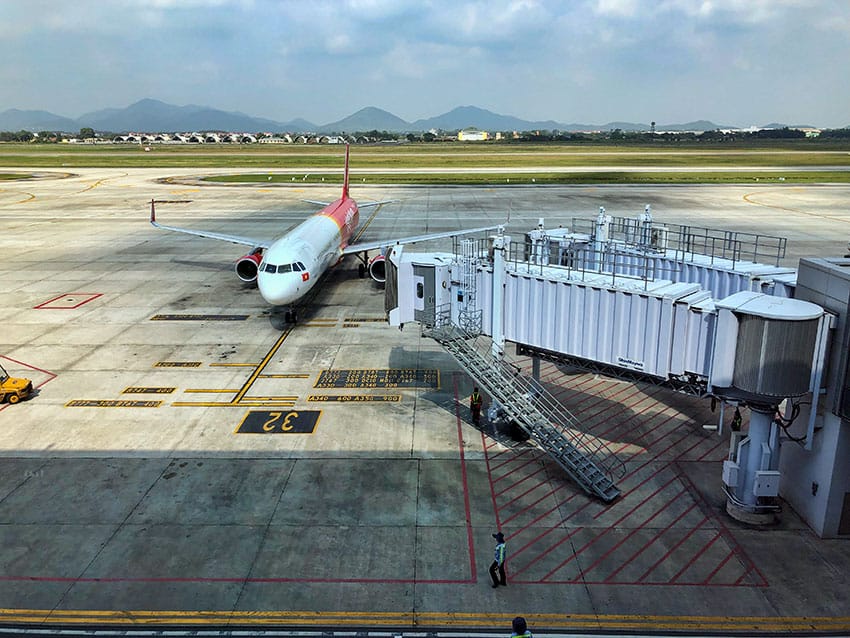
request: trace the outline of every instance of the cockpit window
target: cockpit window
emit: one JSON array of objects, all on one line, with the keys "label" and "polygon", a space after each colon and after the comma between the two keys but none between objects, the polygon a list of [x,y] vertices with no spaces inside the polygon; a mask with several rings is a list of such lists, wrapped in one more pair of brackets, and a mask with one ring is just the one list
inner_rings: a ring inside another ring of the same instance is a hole
[{"label": "cockpit window", "polygon": [[293,264],[292,263],[292,267],[293,271],[297,272],[301,272],[303,269],[300,263],[301,262],[297,262]]},{"label": "cockpit window", "polygon": [[277,271],[277,266],[272,264],[266,263],[264,267],[264,271],[267,272],[272,273],[276,273]]},{"label": "cockpit window", "polygon": [[301,271],[306,271],[306,268],[302,262],[296,262],[298,267],[299,267],[298,270]]},{"label": "cockpit window", "polygon": [[280,265],[278,268],[278,273],[291,272],[292,270],[292,265],[290,264],[283,264],[285,265]]}]

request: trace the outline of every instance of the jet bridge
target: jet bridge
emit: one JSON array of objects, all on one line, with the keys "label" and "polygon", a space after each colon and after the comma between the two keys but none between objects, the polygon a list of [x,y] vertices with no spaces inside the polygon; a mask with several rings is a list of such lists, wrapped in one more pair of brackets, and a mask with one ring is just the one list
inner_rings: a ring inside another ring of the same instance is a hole
[{"label": "jet bridge", "polygon": [[[748,436],[736,435],[722,475],[729,513],[743,521],[758,522],[772,521],[778,511],[780,434],[793,422],[790,406],[783,417],[779,405],[795,405],[805,398],[813,403],[806,432],[811,443],[832,316],[816,304],[792,298],[797,272],[778,265],[785,252],[784,239],[653,223],[649,207],[634,220],[613,220],[602,208],[594,222],[547,230],[542,221],[516,244],[503,232],[489,238],[456,240],[454,253],[409,253],[396,246],[389,256],[389,276],[397,280],[386,303],[391,326],[417,321],[503,406],[504,410],[587,491],[608,500],[617,496],[616,488],[599,480],[597,470],[612,480],[617,463],[601,441],[587,447],[580,416],[570,415],[565,405],[548,412],[537,408],[536,390],[524,379],[525,391],[500,390],[511,380],[492,374],[503,355],[506,340],[516,343],[518,353],[547,358],[618,377],[655,383],[752,411]],[[490,337],[489,364],[473,348],[462,345],[483,336]],[[550,445],[551,434],[559,432],[572,449]],[[583,453],[587,459],[568,463],[563,456]]]}]

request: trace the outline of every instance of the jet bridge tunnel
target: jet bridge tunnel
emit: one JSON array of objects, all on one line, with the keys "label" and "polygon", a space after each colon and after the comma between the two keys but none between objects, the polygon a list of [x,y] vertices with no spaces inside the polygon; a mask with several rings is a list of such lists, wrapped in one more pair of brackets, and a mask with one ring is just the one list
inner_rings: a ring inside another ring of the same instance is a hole
[{"label": "jet bridge tunnel", "polygon": [[[453,253],[413,253],[396,246],[390,254],[386,306],[391,326],[414,321],[432,327],[440,315],[469,336],[486,335],[492,339],[492,355],[502,356],[506,340],[515,343],[518,353],[547,358],[620,378],[646,381],[717,401],[727,409],[750,409],[750,425],[747,433],[732,432],[731,452],[719,479],[727,497],[727,511],[736,518],[753,524],[774,521],[786,494],[801,499],[798,473],[826,476],[835,456],[821,451],[827,406],[822,399],[830,390],[826,370],[837,318],[847,313],[847,298],[839,311],[814,295],[796,299],[797,270],[779,265],[786,246],[781,238],[654,223],[648,208],[634,219],[612,219],[602,208],[595,222],[575,221],[567,228],[546,229],[542,221],[515,243],[505,233],[479,240],[457,240]],[[824,536],[850,535],[850,467],[845,467],[835,486],[824,488],[834,506],[791,503]],[[782,446],[794,445],[795,467],[783,467],[779,451]],[[846,428],[838,428],[842,444],[850,448]],[[723,435],[723,408],[717,434]]]}]

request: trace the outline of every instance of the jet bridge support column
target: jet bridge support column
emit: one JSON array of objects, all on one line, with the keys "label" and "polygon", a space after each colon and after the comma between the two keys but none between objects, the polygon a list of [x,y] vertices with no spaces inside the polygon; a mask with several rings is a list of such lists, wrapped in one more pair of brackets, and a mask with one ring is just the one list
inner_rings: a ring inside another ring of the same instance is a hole
[{"label": "jet bridge support column", "polygon": [[505,262],[507,250],[510,242],[510,237],[505,235],[501,227],[498,234],[493,238],[492,316],[491,333],[492,339],[491,352],[492,356],[501,359],[504,355],[504,346],[505,342],[503,322],[505,275],[506,266]]},{"label": "jet bridge support column", "polygon": [[773,422],[777,406],[751,406],[751,413],[747,436],[737,444],[734,461],[730,460],[724,461],[723,474],[723,481],[727,488],[727,512],[735,519],[752,524],[762,524],[774,522],[778,518],[779,506],[772,502],[778,496],[780,473],[776,470],[778,466],[779,444],[777,427]]}]

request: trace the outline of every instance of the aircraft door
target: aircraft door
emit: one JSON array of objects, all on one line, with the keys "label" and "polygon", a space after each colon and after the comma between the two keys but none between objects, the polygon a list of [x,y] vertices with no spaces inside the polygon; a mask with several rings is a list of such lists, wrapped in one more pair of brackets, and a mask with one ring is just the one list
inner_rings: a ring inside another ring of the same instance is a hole
[{"label": "aircraft door", "polygon": [[435,270],[434,266],[426,266],[413,264],[413,273],[414,297],[413,301],[414,313],[414,320],[424,323],[432,323],[435,312]]}]

